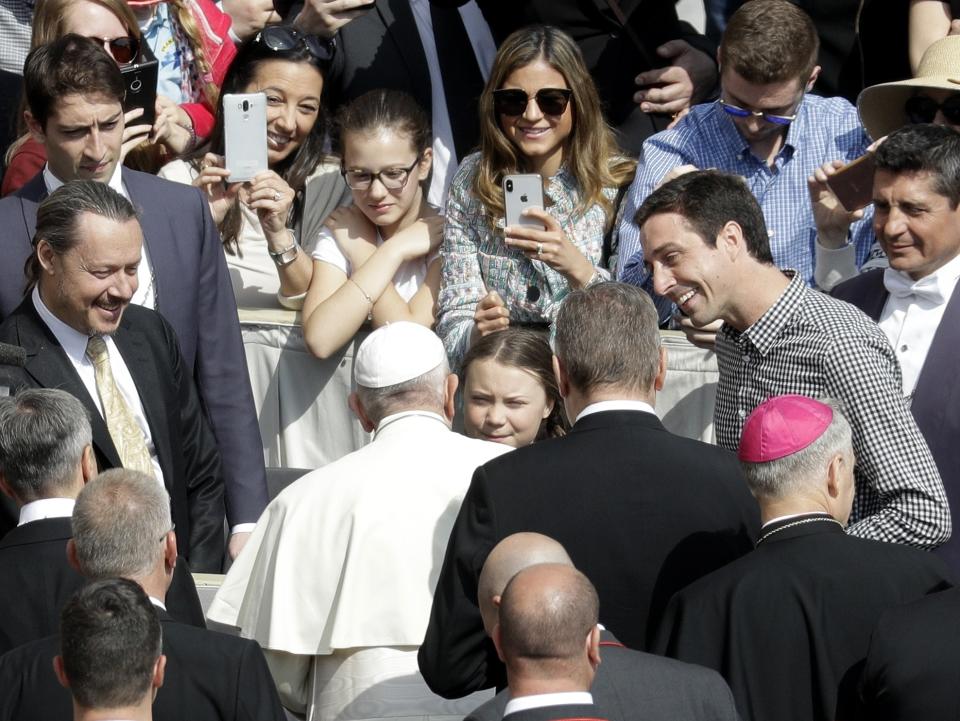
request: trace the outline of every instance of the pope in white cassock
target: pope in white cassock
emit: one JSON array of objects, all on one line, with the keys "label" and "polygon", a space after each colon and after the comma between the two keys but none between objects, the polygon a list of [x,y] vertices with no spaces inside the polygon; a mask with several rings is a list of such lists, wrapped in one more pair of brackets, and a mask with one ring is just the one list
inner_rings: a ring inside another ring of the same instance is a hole
[{"label": "pope in white cassock", "polygon": [[431,694],[418,671],[416,654],[427,627],[433,595],[448,537],[475,468],[510,449],[503,445],[467,438],[451,431],[457,377],[450,374],[442,343],[431,331],[414,323],[400,322],[378,329],[360,346],[355,363],[356,390],[350,404],[367,431],[376,430],[371,444],[301,478],[286,489],[266,508],[245,548],[231,568],[207,615],[210,620],[239,627],[243,636],[257,640],[264,650],[285,706],[313,721],[346,721],[388,718],[462,718],[488,696],[483,692],[453,702]]}]

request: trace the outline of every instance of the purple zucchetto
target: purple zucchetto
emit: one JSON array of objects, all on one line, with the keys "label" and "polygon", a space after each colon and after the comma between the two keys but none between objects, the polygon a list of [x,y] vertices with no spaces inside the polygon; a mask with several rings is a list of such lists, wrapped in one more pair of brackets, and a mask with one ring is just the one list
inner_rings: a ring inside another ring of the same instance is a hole
[{"label": "purple zucchetto", "polygon": [[756,463],[773,461],[795,453],[809,446],[821,436],[833,421],[833,411],[831,407],[817,400],[802,395],[782,395],[768,400],[757,406],[745,421],[737,454],[741,461]]}]

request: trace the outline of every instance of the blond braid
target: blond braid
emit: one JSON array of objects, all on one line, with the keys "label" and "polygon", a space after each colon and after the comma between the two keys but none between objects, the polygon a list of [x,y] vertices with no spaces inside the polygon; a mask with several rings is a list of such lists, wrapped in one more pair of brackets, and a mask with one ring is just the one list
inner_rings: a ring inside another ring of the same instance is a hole
[{"label": "blond braid", "polygon": [[177,11],[176,16],[171,15],[178,23],[190,42],[194,58],[203,84],[202,91],[210,107],[216,108],[219,95],[219,88],[212,80],[212,67],[205,50],[202,36],[193,12],[186,0],[169,0],[169,5]]}]

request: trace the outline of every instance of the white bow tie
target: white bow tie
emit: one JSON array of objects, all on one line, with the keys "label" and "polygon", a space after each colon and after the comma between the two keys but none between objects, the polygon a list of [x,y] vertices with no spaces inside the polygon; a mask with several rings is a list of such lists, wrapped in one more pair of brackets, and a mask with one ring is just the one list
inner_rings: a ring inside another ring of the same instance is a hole
[{"label": "white bow tie", "polygon": [[891,295],[898,298],[915,298],[919,300],[925,300],[936,305],[946,303],[946,297],[935,275],[930,275],[915,281],[911,279],[904,273],[899,272],[891,268],[887,268],[884,272],[884,286]]}]

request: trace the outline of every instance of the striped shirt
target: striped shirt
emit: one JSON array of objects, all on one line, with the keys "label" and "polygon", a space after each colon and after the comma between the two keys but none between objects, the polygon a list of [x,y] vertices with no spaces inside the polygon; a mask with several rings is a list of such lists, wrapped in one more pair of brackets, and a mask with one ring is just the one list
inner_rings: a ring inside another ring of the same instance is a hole
[{"label": "striped shirt", "polygon": [[[675,167],[689,164],[701,169],[714,168],[744,177],[761,206],[770,236],[770,246],[775,263],[780,267],[797,269],[808,285],[813,285],[816,230],[806,179],[824,162],[838,159],[848,162],[865,153],[870,142],[860,123],[856,109],[844,99],[806,95],[797,111],[797,119],[789,126],[785,141],[772,166],[753,155],[731,118],[717,102],[697,106],[673,128],[659,133],[645,141],[636,177],[626,197],[623,219],[618,229],[619,243],[618,279],[641,286],[649,280],[643,264],[640,231],[633,219],[645,199],[659,184],[666,173]],[[874,240],[871,222],[873,209],[870,205],[863,219],[850,227],[858,268],[866,260]]]},{"label": "striped shirt", "polygon": [[951,521],[943,485],[936,465],[901,392],[901,373],[895,355],[881,329],[855,307],[806,287],[798,274],[788,271],[792,278],[784,293],[755,323],[741,333],[725,323],[717,334],[716,347],[719,375],[714,419],[718,445],[736,451],[746,417],[763,401],[786,393],[839,400],[852,428],[855,456],[856,494],[848,533],[866,538],[933,548],[949,538]]}]

